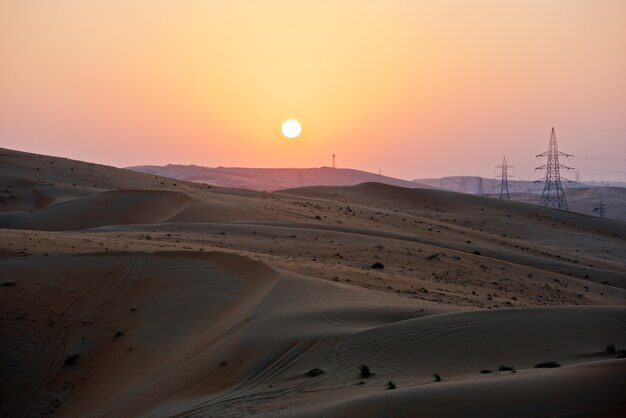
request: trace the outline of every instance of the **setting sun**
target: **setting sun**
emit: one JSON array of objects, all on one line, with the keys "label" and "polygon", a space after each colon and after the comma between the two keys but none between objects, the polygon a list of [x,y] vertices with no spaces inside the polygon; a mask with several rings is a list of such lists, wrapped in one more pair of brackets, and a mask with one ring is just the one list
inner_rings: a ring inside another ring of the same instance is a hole
[{"label": "setting sun", "polygon": [[291,119],[284,122],[281,129],[284,136],[290,139],[293,139],[299,136],[301,132],[301,126],[299,122],[295,120]]}]

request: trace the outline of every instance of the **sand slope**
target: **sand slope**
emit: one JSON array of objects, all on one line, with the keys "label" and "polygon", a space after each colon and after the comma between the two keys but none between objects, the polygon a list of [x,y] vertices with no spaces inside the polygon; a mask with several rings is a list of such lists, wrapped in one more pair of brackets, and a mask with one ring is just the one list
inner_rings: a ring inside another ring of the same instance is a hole
[{"label": "sand slope", "polygon": [[164,222],[178,214],[186,208],[190,200],[189,196],[182,193],[167,191],[155,191],[130,190],[97,193],[49,206],[34,212],[24,212],[0,214],[0,228],[51,230],[74,230],[109,225],[115,225]]},{"label": "sand slope", "polygon": [[[65,416],[171,416],[237,416],[268,413],[285,408],[304,409],[314,399],[340,403],[323,407],[343,416],[341,411],[367,411],[375,415],[389,412],[388,402],[393,402],[395,410],[410,414],[433,410],[421,403],[417,410],[414,396],[429,398],[432,391],[443,400],[452,381],[461,386],[449,390],[467,402],[485,386],[509,393],[529,387],[540,393],[533,381],[570,380],[569,373],[594,382],[605,392],[602,398],[573,405],[577,408],[595,408],[602,399],[606,408],[621,408],[614,395],[616,383],[624,384],[624,359],[603,365],[555,372],[531,369],[538,361],[555,360],[565,365],[606,363],[608,357],[601,352],[608,341],[626,345],[626,308],[553,308],[457,312],[450,307],[374,292],[272,269],[239,256],[216,253],[133,253],[2,259],[2,281],[10,277],[17,286],[0,290],[11,299],[5,316],[18,318],[25,304],[33,304],[25,318],[3,320],[2,368],[13,371],[3,376],[3,404],[10,415],[27,416],[60,409]],[[477,372],[484,368],[496,369],[501,363],[519,368],[517,377],[504,372],[484,377]],[[545,410],[565,411],[559,401],[544,395]],[[367,363],[375,374],[366,380],[358,377],[358,366]],[[384,384],[391,379],[404,390],[384,393]],[[327,372],[314,379],[303,375],[316,366]],[[79,354],[75,365],[62,365],[69,354]],[[434,372],[444,377],[444,383],[430,384]],[[44,277],[32,273],[43,270],[51,272]],[[563,392],[576,394],[577,385]],[[301,393],[310,393],[309,399],[303,402]],[[63,405],[56,403],[55,397],[64,398]],[[28,348],[16,353],[14,347]],[[431,406],[440,402],[430,399]]]},{"label": "sand slope", "polygon": [[438,417],[476,416],[485,417],[557,417],[580,418],[584,417],[615,418],[624,416],[626,409],[619,399],[624,396],[624,375],[626,371],[626,362],[622,360],[611,360],[598,363],[552,370],[531,370],[512,375],[488,377],[462,382],[447,382],[377,393],[315,407],[306,407],[298,413],[289,412],[282,415],[294,417],[417,417],[421,416]]}]

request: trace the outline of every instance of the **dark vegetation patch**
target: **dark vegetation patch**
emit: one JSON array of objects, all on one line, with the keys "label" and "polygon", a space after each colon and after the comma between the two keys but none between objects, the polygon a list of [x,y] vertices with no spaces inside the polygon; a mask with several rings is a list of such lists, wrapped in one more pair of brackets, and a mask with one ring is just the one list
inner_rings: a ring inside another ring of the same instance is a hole
[{"label": "dark vegetation patch", "polygon": [[515,368],[512,366],[500,365],[498,368],[498,370],[502,372],[505,371],[515,371]]},{"label": "dark vegetation patch", "polygon": [[366,365],[361,365],[359,369],[360,371],[360,376],[363,378],[367,378],[371,376],[372,374],[368,366]]},{"label": "dark vegetation patch", "polygon": [[64,362],[64,365],[69,367],[75,365],[76,362],[80,355],[73,353],[67,356]]},{"label": "dark vegetation patch", "polygon": [[325,373],[325,371],[319,368],[314,368],[310,370],[304,375],[307,377],[314,377],[319,376]]},{"label": "dark vegetation patch", "polygon": [[556,368],[560,367],[560,364],[558,362],[552,361],[547,361],[545,362],[539,363],[533,367],[537,368]]}]

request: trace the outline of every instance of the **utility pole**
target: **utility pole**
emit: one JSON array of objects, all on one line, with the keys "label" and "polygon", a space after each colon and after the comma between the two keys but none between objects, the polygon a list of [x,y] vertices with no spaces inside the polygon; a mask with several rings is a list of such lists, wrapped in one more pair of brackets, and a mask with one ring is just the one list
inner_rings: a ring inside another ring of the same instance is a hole
[{"label": "utility pole", "polygon": [[463,174],[462,173],[460,180],[460,191],[461,193],[465,193],[465,178]]},{"label": "utility pole", "polygon": [[332,168],[334,169],[336,168],[335,155],[334,153],[332,156]]},{"label": "utility pole", "polygon": [[513,176],[508,174],[508,169],[514,167],[507,164],[505,156],[504,155],[503,160],[501,165],[494,167],[497,169],[501,169],[501,174],[496,176],[501,178],[501,182],[499,198],[502,199],[510,199],[509,189],[508,178]]},{"label": "utility pole", "polygon": [[564,210],[568,210],[568,204],[561,183],[560,169],[572,170],[572,168],[559,164],[559,156],[569,157],[570,155],[558,151],[556,137],[554,127],[552,127],[548,151],[537,155],[537,157],[547,157],[547,162],[546,164],[536,168],[536,170],[546,170],[543,192],[540,201],[540,205],[548,207],[552,207]]},{"label": "utility pole", "polygon": [[479,177],[478,188],[478,195],[484,195],[484,190],[483,181],[482,177]]}]

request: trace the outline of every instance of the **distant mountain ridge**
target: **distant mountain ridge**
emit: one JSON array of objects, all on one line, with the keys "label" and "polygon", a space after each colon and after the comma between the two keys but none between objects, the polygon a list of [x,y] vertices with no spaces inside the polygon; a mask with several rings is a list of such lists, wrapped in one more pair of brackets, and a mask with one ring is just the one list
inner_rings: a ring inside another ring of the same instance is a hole
[{"label": "distant mountain ridge", "polygon": [[187,181],[210,184],[217,186],[248,189],[264,191],[273,191],[298,187],[311,186],[348,186],[370,182],[375,182],[408,188],[434,188],[430,186],[355,169],[323,167],[313,168],[252,168],[230,167],[208,167],[193,165],[177,165],[169,164],[164,166],[146,165],[128,167],[130,170]]}]

